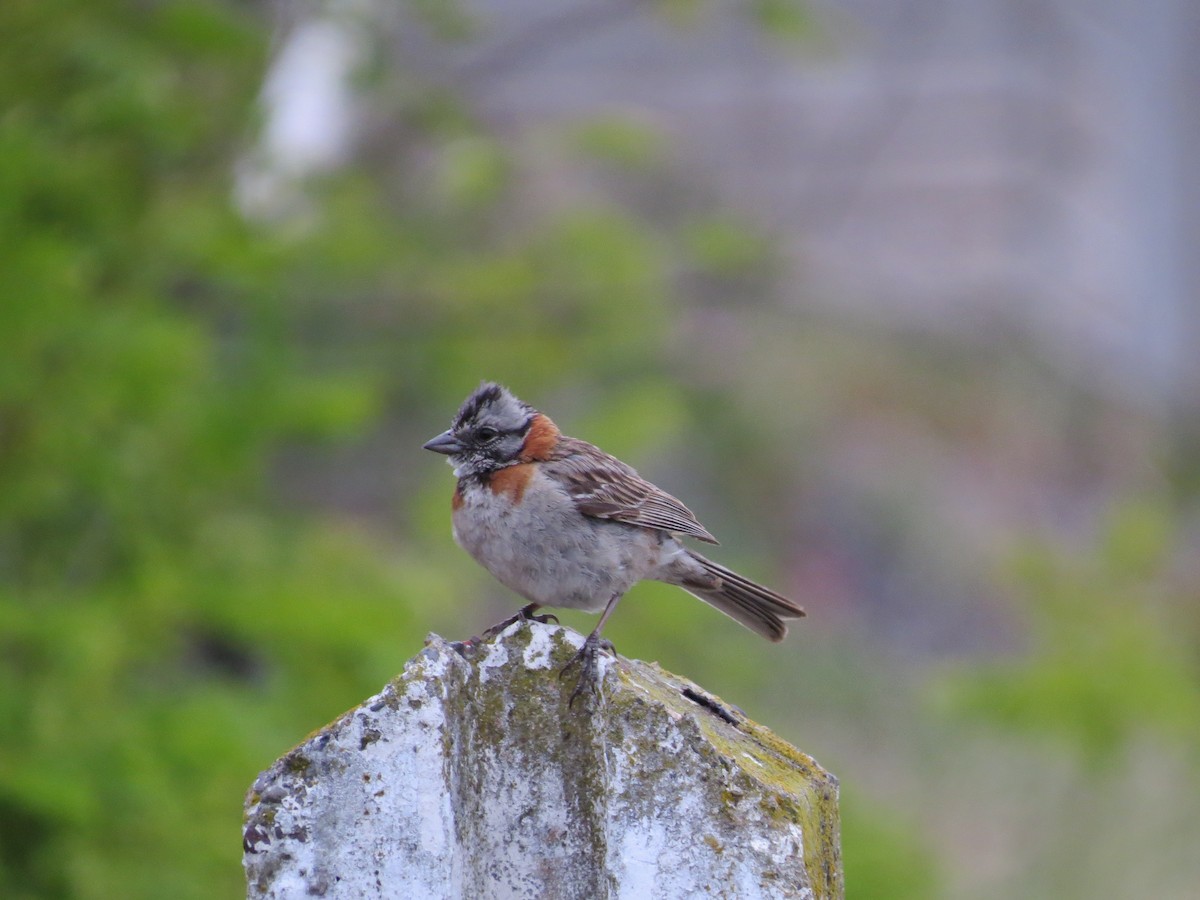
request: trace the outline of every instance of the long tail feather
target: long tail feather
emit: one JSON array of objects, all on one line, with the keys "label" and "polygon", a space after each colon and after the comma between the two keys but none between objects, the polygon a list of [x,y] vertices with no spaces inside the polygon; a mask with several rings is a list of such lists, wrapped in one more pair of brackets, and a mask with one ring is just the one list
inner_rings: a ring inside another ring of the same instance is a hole
[{"label": "long tail feather", "polygon": [[690,557],[704,568],[716,581],[715,586],[690,582],[681,584],[684,589],[769,640],[780,641],[788,633],[784,620],[805,617],[805,610],[793,601],[692,551],[688,551]]}]

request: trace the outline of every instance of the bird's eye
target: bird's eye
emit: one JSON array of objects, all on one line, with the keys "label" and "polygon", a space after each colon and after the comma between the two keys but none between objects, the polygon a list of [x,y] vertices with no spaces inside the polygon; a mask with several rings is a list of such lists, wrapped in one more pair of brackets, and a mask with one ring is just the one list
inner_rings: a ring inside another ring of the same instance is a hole
[{"label": "bird's eye", "polygon": [[486,442],[494,440],[498,436],[499,432],[494,428],[489,426],[485,426],[477,429],[477,437],[481,440]]}]

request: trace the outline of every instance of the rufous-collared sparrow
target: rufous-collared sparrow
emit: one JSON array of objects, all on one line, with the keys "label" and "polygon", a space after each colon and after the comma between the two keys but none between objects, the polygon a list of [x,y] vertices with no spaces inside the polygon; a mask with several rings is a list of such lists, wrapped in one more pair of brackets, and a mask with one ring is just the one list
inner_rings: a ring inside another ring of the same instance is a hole
[{"label": "rufous-collared sparrow", "polygon": [[679,539],[685,536],[716,545],[717,541],[682,502],[640,477],[633,468],[585,441],[563,435],[548,417],[497,384],[485,382],[465,400],[448,430],[424,444],[425,448],[448,456],[458,480],[451,506],[454,539],[498,580],[530,602],[515,616],[496,627],[533,616],[539,607],[565,607],[603,614],[570,666],[581,664],[580,681],[572,695],[572,702],[586,683],[594,686],[601,629],[625,592],[640,580],[655,580],[677,585],[771,641],[781,641],[787,631],[784,620],[806,615],[798,604],[688,549]]}]

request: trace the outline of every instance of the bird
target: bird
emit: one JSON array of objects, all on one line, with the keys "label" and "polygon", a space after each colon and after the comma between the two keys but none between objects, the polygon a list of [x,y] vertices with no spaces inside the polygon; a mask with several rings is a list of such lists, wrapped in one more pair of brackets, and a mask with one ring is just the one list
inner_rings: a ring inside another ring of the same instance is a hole
[{"label": "bird", "polygon": [[713,545],[719,542],[681,501],[640,476],[632,467],[587,441],[564,435],[550,418],[496,382],[485,381],[464,400],[448,429],[425,443],[423,448],[447,456],[458,482],[451,502],[454,540],[495,578],[528,602],[518,613],[488,630],[491,635],[519,620],[551,621],[554,616],[537,616],[539,608],[570,608],[601,614],[598,623],[560,675],[579,665],[579,679],[568,705],[572,706],[585,686],[598,693],[596,657],[601,649],[613,649],[600,633],[623,595],[638,581],[653,580],[676,585],[772,642],[782,641],[787,632],[786,620],[805,617],[805,610],[795,602],[711,560],[683,544],[685,537]]}]

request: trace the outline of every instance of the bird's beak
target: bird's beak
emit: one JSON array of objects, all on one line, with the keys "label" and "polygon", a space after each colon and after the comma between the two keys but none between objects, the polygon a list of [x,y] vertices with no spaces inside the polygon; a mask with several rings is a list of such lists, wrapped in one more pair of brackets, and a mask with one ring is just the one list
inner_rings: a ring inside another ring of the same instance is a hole
[{"label": "bird's beak", "polygon": [[464,448],[464,446],[449,430],[439,435],[427,442],[423,445],[424,449],[449,456],[461,452]]}]

